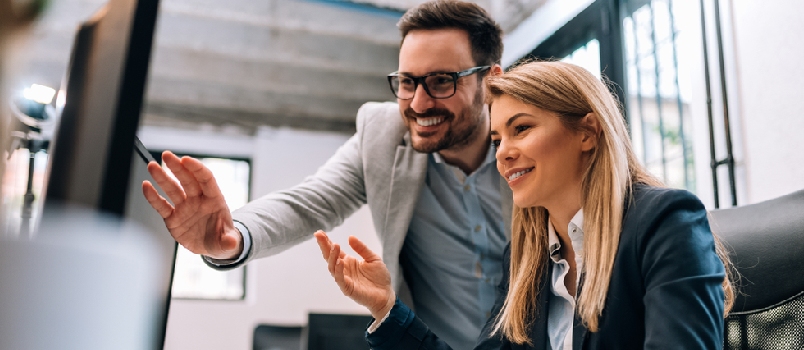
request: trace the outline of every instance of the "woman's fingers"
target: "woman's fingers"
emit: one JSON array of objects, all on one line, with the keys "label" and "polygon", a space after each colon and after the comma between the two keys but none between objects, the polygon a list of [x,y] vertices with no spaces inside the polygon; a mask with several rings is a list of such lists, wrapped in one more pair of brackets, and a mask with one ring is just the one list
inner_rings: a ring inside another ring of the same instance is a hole
[{"label": "woman's fingers", "polygon": [[381,260],[381,258],[367,247],[364,243],[354,236],[349,236],[349,244],[355,252],[361,256],[366,262],[371,262]]},{"label": "woman's fingers", "polygon": [[352,289],[351,279],[344,274],[345,265],[344,260],[338,259],[335,265],[335,271],[333,276],[337,284],[345,296],[352,296],[353,288]]},{"label": "woman's fingers", "polygon": [[[324,258],[327,262],[328,270],[343,293],[347,296],[351,297],[355,290],[354,281],[354,276],[349,275],[357,272],[353,270],[347,271],[346,264],[348,263],[353,264],[357,261],[352,257],[343,252],[339,244],[333,243],[323,231],[317,231],[314,235]],[[361,257],[367,261],[373,261],[380,260],[380,257],[374,253],[363,243],[353,236],[349,237],[349,244]]]},{"label": "woman's fingers", "polygon": [[316,231],[316,233],[313,233],[313,237],[315,237],[315,241],[318,245],[318,248],[321,252],[321,257],[326,261],[329,256],[329,245],[327,241],[327,235],[322,231]]},{"label": "woman's fingers", "polygon": [[[328,264],[328,269],[330,273],[334,278],[335,272],[335,267],[336,263],[339,259],[340,252],[340,248],[338,244],[333,244],[331,250],[330,249],[328,260],[327,258]],[[337,277],[336,280],[337,282]]]},{"label": "woman's fingers", "polygon": [[328,261],[328,266],[330,273],[342,292],[346,296],[351,296],[352,292],[351,284],[351,279],[345,275],[345,260],[339,256],[343,255],[338,244],[333,244]]},{"label": "woman's fingers", "polygon": [[327,236],[323,231],[320,230],[314,233],[314,234],[323,258],[326,260],[328,260],[330,254],[331,246],[331,242]]}]

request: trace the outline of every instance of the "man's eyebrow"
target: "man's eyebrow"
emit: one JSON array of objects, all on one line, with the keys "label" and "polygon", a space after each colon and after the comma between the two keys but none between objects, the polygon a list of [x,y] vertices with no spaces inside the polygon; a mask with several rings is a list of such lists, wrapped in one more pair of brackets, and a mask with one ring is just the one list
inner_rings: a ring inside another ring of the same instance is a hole
[{"label": "man's eyebrow", "polygon": [[426,73],[422,75],[415,75],[409,72],[399,71],[396,72],[397,74],[412,77],[417,77],[424,76],[432,74],[439,74],[454,73],[458,71],[444,70],[434,70],[436,71],[431,71]]}]

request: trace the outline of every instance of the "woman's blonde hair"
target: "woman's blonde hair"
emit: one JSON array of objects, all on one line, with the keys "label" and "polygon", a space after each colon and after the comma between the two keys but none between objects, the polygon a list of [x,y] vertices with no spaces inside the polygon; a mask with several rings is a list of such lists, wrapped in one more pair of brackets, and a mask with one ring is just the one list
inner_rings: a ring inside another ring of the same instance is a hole
[{"label": "woman's blonde hair", "polygon": [[[571,130],[593,132],[593,130],[584,130],[583,118],[590,113],[596,115],[600,128],[597,145],[590,156],[581,186],[584,227],[583,259],[584,277],[583,288],[577,299],[576,311],[590,331],[598,331],[598,318],[603,310],[619,242],[625,201],[634,183],[662,186],[661,182],[644,169],[632,151],[628,133],[617,101],[603,82],[581,67],[561,62],[531,62],[522,64],[499,76],[489,77],[486,84],[488,103],[503,95],[557,114],[564,126]],[[537,312],[536,303],[542,276],[548,265],[547,228],[547,212],[543,207],[521,208],[514,205],[512,227],[509,290],[495,327],[495,332],[501,332],[514,343],[531,343],[528,332]],[[734,297],[728,275],[723,283],[726,294],[726,311],[730,309]],[[728,268],[728,258],[716,238],[717,252]]]}]

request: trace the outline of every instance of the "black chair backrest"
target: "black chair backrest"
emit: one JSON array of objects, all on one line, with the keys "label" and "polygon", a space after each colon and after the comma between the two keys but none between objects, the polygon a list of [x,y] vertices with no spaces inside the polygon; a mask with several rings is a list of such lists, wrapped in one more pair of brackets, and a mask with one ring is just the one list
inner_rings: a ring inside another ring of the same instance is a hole
[{"label": "black chair backrest", "polygon": [[732,261],[739,275],[736,279],[737,295],[732,311],[726,320],[724,348],[761,350],[804,349],[804,190],[760,203],[729,209],[716,210],[711,213],[710,222],[713,232],[723,240],[729,250]]}]

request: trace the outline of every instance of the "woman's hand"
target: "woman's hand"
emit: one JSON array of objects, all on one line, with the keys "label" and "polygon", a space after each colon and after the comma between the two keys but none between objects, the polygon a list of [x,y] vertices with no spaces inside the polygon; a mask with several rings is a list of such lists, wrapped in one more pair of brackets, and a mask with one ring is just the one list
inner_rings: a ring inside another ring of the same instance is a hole
[{"label": "woman's hand", "polygon": [[349,244],[356,253],[362,257],[362,261],[341,251],[339,245],[332,243],[323,231],[319,231],[314,234],[323,256],[328,263],[328,268],[343,294],[361,305],[367,307],[375,319],[381,319],[388,313],[395,303],[395,294],[391,284],[390,273],[380,257],[373,252],[362,242],[353,236],[349,236]]}]

